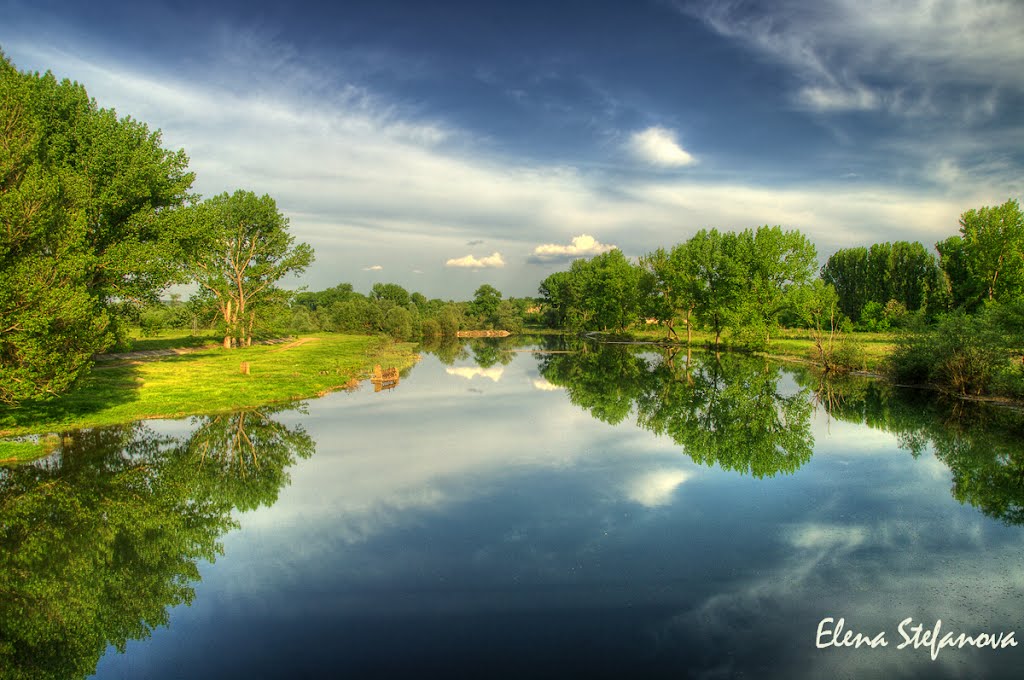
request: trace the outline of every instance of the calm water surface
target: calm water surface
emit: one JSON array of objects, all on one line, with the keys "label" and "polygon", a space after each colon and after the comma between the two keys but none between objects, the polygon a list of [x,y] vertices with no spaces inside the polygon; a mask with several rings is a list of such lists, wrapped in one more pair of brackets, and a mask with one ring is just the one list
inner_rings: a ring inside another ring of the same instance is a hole
[{"label": "calm water surface", "polygon": [[[481,342],[428,355],[392,391],[336,393],[300,407],[78,433],[47,463],[0,473],[4,515],[0,677],[195,678],[254,677],[1019,677],[1024,646],[992,649],[898,649],[903,619],[956,633],[1010,633],[1023,640],[1024,455],[1019,418],[1010,412],[949,407],[869,382],[823,383],[807,372],[737,356],[669,355],[623,347],[595,347],[573,354],[512,351],[513,345]],[[882,632],[889,646],[817,649],[816,632],[826,616],[874,639]]]}]

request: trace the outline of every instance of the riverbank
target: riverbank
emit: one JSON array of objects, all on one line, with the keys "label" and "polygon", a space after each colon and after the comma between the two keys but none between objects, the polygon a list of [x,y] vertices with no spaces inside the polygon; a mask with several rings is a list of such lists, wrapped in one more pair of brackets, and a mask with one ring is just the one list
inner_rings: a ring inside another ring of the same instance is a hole
[{"label": "riverbank", "polygon": [[[728,339],[723,339],[721,350],[744,352],[776,360],[817,363],[816,349],[808,331],[801,329],[782,329],[772,338],[764,350],[752,351],[729,344]],[[896,346],[896,335],[891,333],[852,332],[845,335],[846,341],[854,346],[854,365],[849,367],[852,371],[881,375],[884,371],[884,363]],[[679,338],[670,336],[664,328],[655,327],[648,329],[632,330],[624,334],[595,333],[594,338],[650,343],[662,346],[686,348],[687,344],[685,330],[679,332]],[[694,349],[714,348],[714,334],[703,331],[693,331],[690,346]]]},{"label": "riverbank", "polygon": [[[353,387],[369,376],[375,364],[406,370],[418,360],[413,344],[392,342],[378,337],[327,334],[288,343],[227,350],[217,347],[203,347],[181,354],[148,358],[135,358],[97,363],[91,374],[72,392],[51,400],[25,403],[16,408],[0,408],[0,436],[20,438],[0,442],[0,462],[18,462],[46,455],[53,434],[78,428],[120,424],[142,419],[180,417],[221,412],[320,396],[344,387]],[[248,365],[248,374],[242,372],[243,361]]]}]

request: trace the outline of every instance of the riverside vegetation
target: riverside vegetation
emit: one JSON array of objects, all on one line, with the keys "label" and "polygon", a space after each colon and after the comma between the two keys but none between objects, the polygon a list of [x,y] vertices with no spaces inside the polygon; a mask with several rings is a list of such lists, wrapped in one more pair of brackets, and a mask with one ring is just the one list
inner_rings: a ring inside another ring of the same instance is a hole
[{"label": "riverside vegetation", "polygon": [[[404,371],[416,361],[412,345],[366,336],[326,334],[290,344],[260,345],[229,352],[210,346],[194,352],[150,361],[119,361],[99,364],[77,388],[58,399],[27,402],[19,408],[0,411],[0,435],[14,438],[0,442],[0,462],[37,457],[52,448],[59,436],[46,434],[82,428],[126,423],[142,419],[220,413],[319,396],[342,387],[353,387],[368,376],[375,363],[396,367]],[[238,368],[242,360],[249,364],[249,374],[242,374]]]}]

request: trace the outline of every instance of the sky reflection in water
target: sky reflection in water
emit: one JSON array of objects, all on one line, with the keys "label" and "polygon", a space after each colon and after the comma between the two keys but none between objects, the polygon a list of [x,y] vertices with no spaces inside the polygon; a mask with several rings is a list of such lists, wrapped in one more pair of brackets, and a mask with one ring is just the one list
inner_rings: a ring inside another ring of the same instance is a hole
[{"label": "sky reflection in water", "polygon": [[[733,357],[712,371],[713,356],[694,355],[689,379],[681,355],[671,368],[656,354],[589,355],[604,374],[588,374],[579,356],[500,352],[480,343],[475,351],[426,356],[394,391],[334,394],[273,417],[287,428],[301,427],[316,441],[316,454],[296,461],[275,503],[237,515],[241,528],[223,536],[225,555],[212,564],[202,563],[194,603],[171,609],[169,628],[157,628],[149,640],[128,642],[126,655],[109,650],[99,664],[97,677],[227,677],[442,675],[578,676],[764,677],[1013,675],[1023,648],[1000,650],[946,649],[932,662],[926,649],[896,649],[902,619],[968,632],[1022,630],[1021,529],[954,500],[952,474],[925,435],[942,420],[912,407],[878,406],[879,393],[863,387],[834,410],[811,408],[816,379]],[[886,649],[815,649],[815,628],[825,616],[845,617],[848,627],[872,636],[886,630]],[[722,405],[718,415],[695,410],[689,431],[682,397],[702,388]],[[782,443],[765,447],[759,462],[742,461],[743,447],[761,446],[762,415]],[[729,419],[741,432],[719,432],[714,442],[736,440],[736,451],[695,439],[705,427],[721,428]],[[901,435],[858,424],[866,416],[903,428]],[[671,409],[652,405],[651,394],[664,395]],[[162,423],[154,427],[187,432],[182,423]],[[957,481],[962,491],[982,476]],[[692,459],[672,437],[689,442]],[[747,402],[766,398],[759,411]],[[916,458],[906,449],[917,440]]]}]

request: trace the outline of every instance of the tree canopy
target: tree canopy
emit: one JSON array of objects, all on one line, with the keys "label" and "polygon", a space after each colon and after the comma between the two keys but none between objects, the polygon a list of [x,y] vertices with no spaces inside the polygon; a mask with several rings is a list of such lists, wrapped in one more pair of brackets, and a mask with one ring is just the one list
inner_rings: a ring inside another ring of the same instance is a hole
[{"label": "tree canopy", "polygon": [[968,210],[960,217],[960,233],[936,244],[940,257],[940,264],[948,279],[953,305],[971,311],[985,301],[1009,302],[1024,299],[1024,214],[1015,200],[1009,200],[1002,205]]},{"label": "tree canopy", "polygon": [[294,238],[288,232],[288,220],[277,209],[275,201],[268,195],[260,197],[249,191],[239,190],[230,195],[225,193],[207,200],[197,208],[194,225],[199,227],[202,246],[196,249],[196,256],[191,266],[192,273],[202,289],[201,294],[212,297],[223,321],[225,330],[224,347],[250,344],[261,304],[281,296],[282,291],[274,285],[287,274],[300,273],[313,261],[313,250],[306,243],[294,244]]},{"label": "tree canopy", "polygon": [[154,300],[171,283],[182,279],[182,244],[175,239],[176,230],[164,228],[188,198],[193,179],[184,152],[162,149],[160,133],[131,118],[118,118],[114,111],[100,108],[78,83],[57,80],[52,74],[20,73],[0,52],[0,320],[0,402],[12,403],[62,392],[89,369],[91,356],[113,345],[117,336],[117,316],[124,305]]}]

